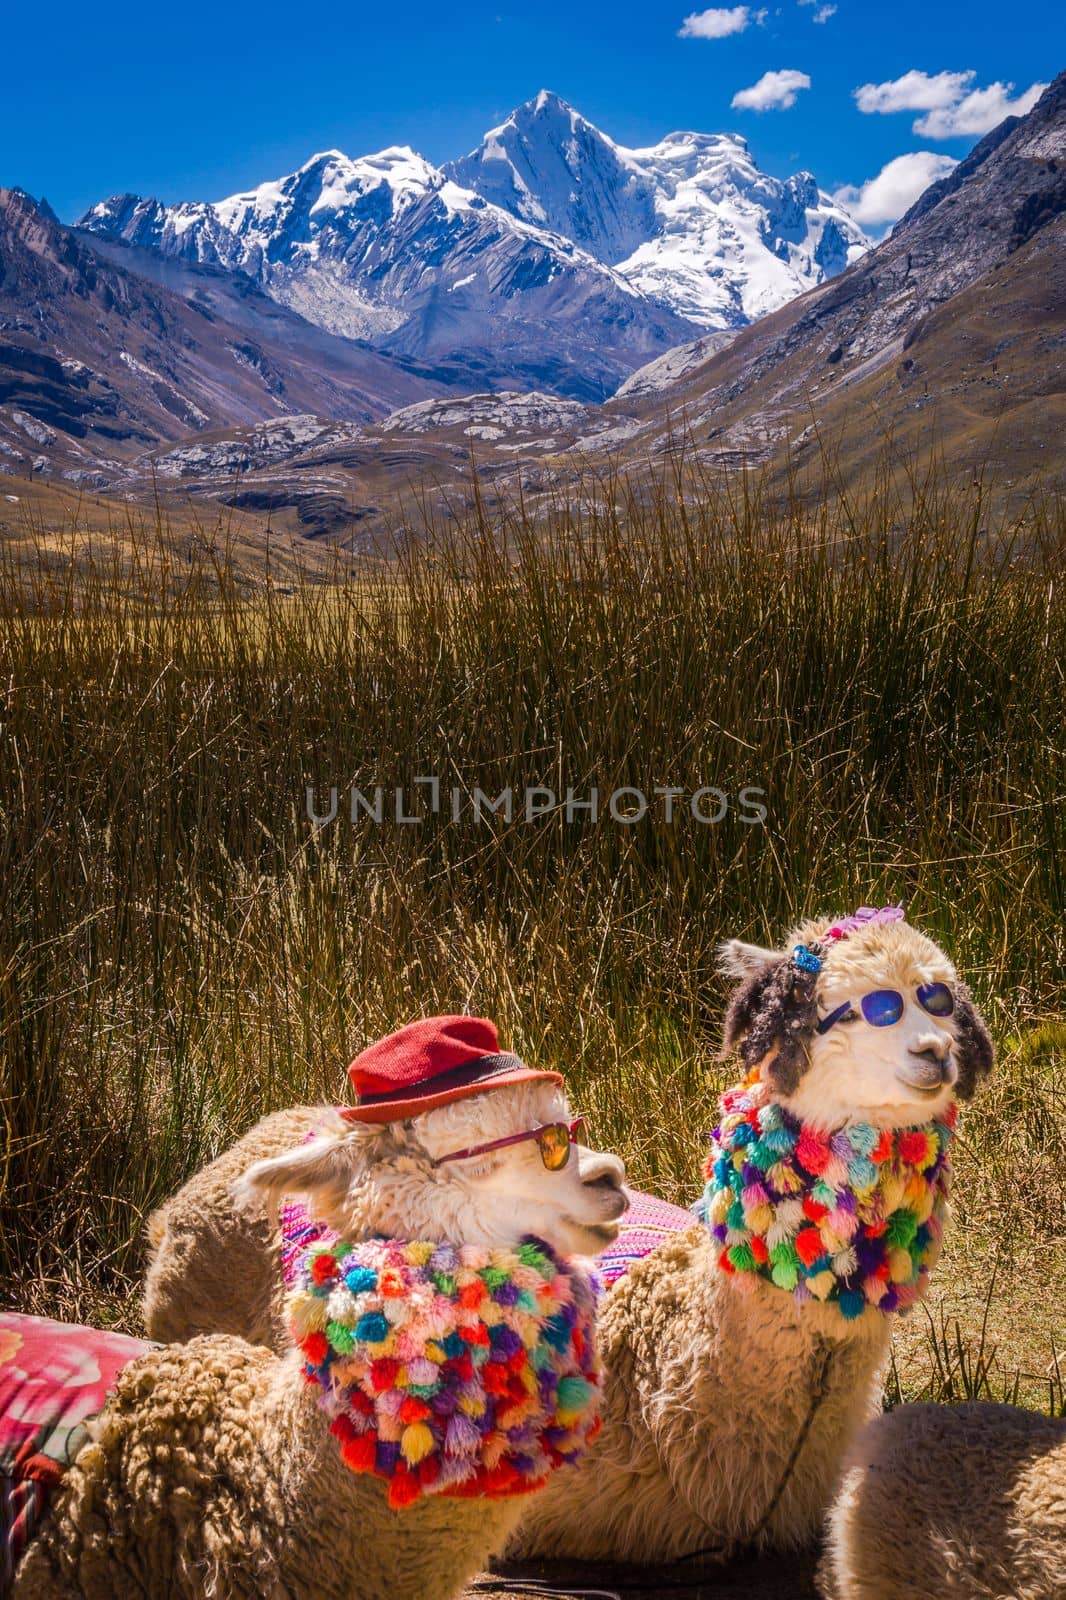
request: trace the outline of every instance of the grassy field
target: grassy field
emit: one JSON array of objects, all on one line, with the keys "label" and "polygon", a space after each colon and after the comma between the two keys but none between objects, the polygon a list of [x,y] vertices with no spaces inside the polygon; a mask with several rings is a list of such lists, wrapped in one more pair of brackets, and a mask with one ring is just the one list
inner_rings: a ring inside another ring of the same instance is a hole
[{"label": "grassy field", "polygon": [[[135,1328],[146,1213],[267,1108],[345,1092],[344,1065],[362,1044],[416,1014],[471,1007],[492,1015],[524,1055],[562,1065],[599,1141],[620,1149],[636,1183],[677,1199],[693,1198],[715,1091],[731,1074],[715,1053],[724,997],[713,948],[728,933],[775,943],[799,915],[903,899],[912,918],[952,951],[987,1011],[1001,1052],[997,1081],[964,1116],[953,1227],[931,1310],[900,1330],[889,1396],[991,1394],[1062,1407],[1066,1343],[1066,786],[1064,685],[1066,518],[1060,504],[1034,502],[1004,526],[989,488],[938,469],[854,498],[771,506],[750,478],[671,484],[637,504],[616,483],[594,484],[533,527],[518,505],[401,546],[389,566],[285,562],[284,582],[250,591],[221,530],[178,542],[130,517],[120,539],[79,532],[75,563],[62,563],[63,529],[6,541],[0,567],[0,1050],[0,1299],[6,1304]],[[534,784],[562,799],[635,788],[650,800],[640,821],[554,808],[526,821],[522,794]],[[473,789],[514,792],[515,815],[472,814]],[[439,778],[441,811],[397,823],[394,790],[427,814],[432,793],[417,777]],[[713,786],[727,797],[722,821],[697,820],[690,797]],[[352,785],[384,807],[382,822],[349,811]],[[744,821],[743,788],[761,790],[766,822]],[[336,820],[318,828],[307,819],[307,786],[321,815],[338,791]],[[671,822],[655,786],[678,789]]]}]

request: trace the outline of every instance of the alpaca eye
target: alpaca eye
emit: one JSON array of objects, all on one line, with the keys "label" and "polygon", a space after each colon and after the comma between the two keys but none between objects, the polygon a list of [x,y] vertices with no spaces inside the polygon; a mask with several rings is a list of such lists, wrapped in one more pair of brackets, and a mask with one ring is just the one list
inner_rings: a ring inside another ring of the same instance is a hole
[{"label": "alpaca eye", "polygon": [[846,1024],[858,1020],[859,1013],[852,1008],[838,1020],[842,1023]]}]

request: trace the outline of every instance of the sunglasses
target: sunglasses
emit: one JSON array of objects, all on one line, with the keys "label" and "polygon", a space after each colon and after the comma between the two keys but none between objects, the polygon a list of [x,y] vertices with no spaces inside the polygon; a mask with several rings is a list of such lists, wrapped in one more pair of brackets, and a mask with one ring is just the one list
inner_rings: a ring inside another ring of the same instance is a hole
[{"label": "sunglasses", "polygon": [[[832,1011],[816,1025],[816,1032],[823,1035],[837,1022],[855,1019],[860,1013],[867,1023],[874,1027],[886,1027],[897,1023],[904,1014],[906,1000],[900,992],[892,990],[878,990],[864,995],[858,1002],[859,1011],[855,1009],[855,1002],[847,1001]],[[951,1016],[955,1007],[954,996],[949,986],[943,983],[933,983],[916,987],[915,994],[919,1006],[932,1017],[943,1018]]]},{"label": "sunglasses", "polygon": [[561,1170],[568,1164],[572,1144],[587,1144],[587,1125],[585,1117],[579,1117],[569,1123],[561,1122],[547,1124],[499,1139],[470,1147],[436,1158],[432,1165],[437,1166],[446,1162],[465,1159],[530,1140],[536,1141],[544,1168],[553,1172]]}]

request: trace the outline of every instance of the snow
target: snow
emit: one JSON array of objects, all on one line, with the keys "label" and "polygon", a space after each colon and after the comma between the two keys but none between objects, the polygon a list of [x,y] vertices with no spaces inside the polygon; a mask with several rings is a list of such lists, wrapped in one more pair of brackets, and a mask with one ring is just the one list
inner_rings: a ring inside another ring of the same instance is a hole
[{"label": "snow", "polygon": [[202,219],[202,210],[198,207],[190,206],[184,209],[176,208],[171,220],[175,234],[180,238],[191,227]]},{"label": "snow", "polygon": [[664,300],[692,321],[714,329],[736,327],[775,310],[802,291],[824,281],[827,274],[817,255],[827,223],[834,221],[854,255],[868,247],[860,230],[828,196],[820,193],[809,174],[801,173],[784,182],[769,177],[758,170],[744,140],[738,136],[675,133],[655,146],[630,152],[653,180],[659,229],[617,267],[643,294]]},{"label": "snow", "polygon": [[469,209],[471,201],[476,198],[471,192],[462,188],[449,180],[442,180],[437,189],[437,196],[450,217]]},{"label": "snow", "polygon": [[450,287],[449,292],[453,292],[466,286],[475,281],[477,274],[473,272],[455,281]]},{"label": "snow", "polygon": [[553,94],[545,90],[487,135],[480,148],[445,170],[524,221],[543,223],[575,240],[628,281],[640,294],[665,304],[689,320],[713,329],[739,326],[774,309],[856,259],[869,245],[858,226],[803,172],[784,182],[760,172],[742,135],[677,131],[652,146],[628,149],[615,143]]}]

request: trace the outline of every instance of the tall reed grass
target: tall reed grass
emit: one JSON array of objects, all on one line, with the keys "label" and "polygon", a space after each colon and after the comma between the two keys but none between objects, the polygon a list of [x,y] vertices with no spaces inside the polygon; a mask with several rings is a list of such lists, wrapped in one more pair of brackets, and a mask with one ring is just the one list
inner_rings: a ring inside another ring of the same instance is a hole
[{"label": "tall reed grass", "polygon": [[[253,589],[235,575],[222,531],[191,541],[137,526],[102,560],[79,538],[75,560],[57,562],[54,539],[9,547],[0,566],[3,756],[0,778],[0,1273],[5,1301],[134,1325],[145,1214],[267,1108],[345,1092],[344,1065],[361,1044],[416,1014],[470,1008],[492,1014],[523,1054],[562,1065],[599,1138],[624,1153],[637,1184],[691,1198],[716,1085],[729,1073],[716,1056],[723,991],[713,951],[727,933],[773,942],[802,914],[903,899],[914,919],[952,950],[990,1015],[1006,1065],[965,1124],[955,1228],[977,1261],[1008,1249],[1041,1286],[1064,1223],[1064,707],[1066,517],[1059,503],[1031,503],[1010,524],[996,519],[982,484],[957,485],[942,469],[910,482],[905,504],[885,478],[861,501],[834,492],[772,505],[750,478],[662,484],[639,499],[608,478],[536,517],[519,502],[398,540],[388,562],[353,562]],[[639,822],[556,809],[527,822],[520,797],[531,785],[580,798],[638,789],[652,802]],[[413,825],[394,821],[396,787],[426,810],[429,774],[441,780],[442,812]],[[515,791],[515,818],[470,815],[473,787]],[[689,797],[709,785],[725,791],[730,809],[716,825],[694,819]],[[385,821],[349,815],[351,787],[384,790]],[[743,787],[764,790],[765,824],[741,819]],[[307,819],[307,787],[320,814],[338,789],[336,821],[318,828]],[[680,790],[670,824],[654,785]]]}]

